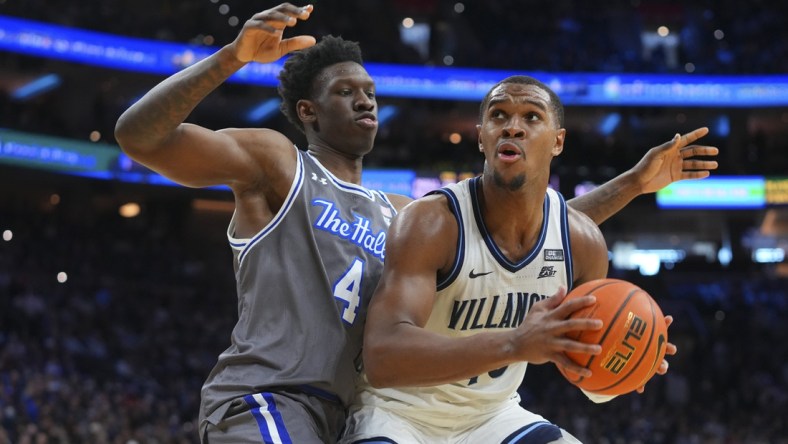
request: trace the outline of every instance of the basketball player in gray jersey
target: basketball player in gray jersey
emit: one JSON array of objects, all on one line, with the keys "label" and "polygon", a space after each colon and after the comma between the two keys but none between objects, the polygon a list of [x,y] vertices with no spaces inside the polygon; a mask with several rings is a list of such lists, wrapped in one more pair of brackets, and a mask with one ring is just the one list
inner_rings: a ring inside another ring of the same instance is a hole
[{"label": "basketball player in gray jersey", "polygon": [[[520,443],[525,444],[578,443],[573,436],[544,418],[521,407],[517,391],[528,365],[551,361],[569,371],[588,376],[590,372],[570,360],[564,352],[599,354],[600,346],[568,340],[567,332],[602,328],[599,319],[567,319],[573,312],[594,303],[591,295],[561,304],[567,288],[607,276],[608,262],[606,242],[596,224],[584,214],[566,206],[560,194],[548,188],[551,160],[564,150],[563,107],[557,95],[543,83],[526,76],[512,76],[493,86],[480,107],[479,148],[486,160],[483,175],[447,187],[414,202],[401,211],[390,228],[384,272],[369,308],[363,357],[365,367],[356,402],[351,407],[343,443]],[[675,354],[676,347],[669,343],[667,354]],[[659,373],[667,372],[667,362],[662,362]]]},{"label": "basketball player in gray jersey", "polygon": [[[123,150],[135,160],[181,184],[192,187],[228,184],[235,198],[235,210],[227,233],[234,256],[238,298],[238,321],[232,333],[230,346],[222,353],[203,387],[200,417],[200,436],[204,443],[334,443],[344,422],[346,408],[353,396],[366,309],[379,278],[385,253],[383,246],[390,217],[412,199],[404,196],[387,195],[361,187],[362,158],[371,151],[377,130],[377,106],[374,83],[363,66],[358,44],[326,35],[317,45],[314,37],[301,35],[283,39],[284,30],[309,17],[314,8],[284,3],[256,14],[246,22],[236,39],[207,58],[165,79],[125,112],[116,123],[116,137]],[[266,128],[229,128],[216,131],[184,122],[193,109],[212,91],[249,62],[269,63],[291,53],[279,77],[283,114],[306,135],[307,148],[299,151],[285,135]],[[656,191],[675,180],[706,177],[717,162],[696,160],[695,156],[716,155],[716,148],[689,145],[706,132],[703,128],[651,149],[633,169],[570,203],[600,223],[640,194]]]},{"label": "basketball player in gray jersey", "polygon": [[[382,269],[386,231],[391,218],[409,198],[385,195],[360,186],[362,159],[372,148],[377,129],[377,111],[374,83],[363,67],[358,44],[328,36],[318,46],[310,35],[282,39],[283,29],[309,17],[313,8],[283,4],[251,17],[235,41],[206,59],[164,80],[122,115],[116,126],[116,137],[122,148],[135,160],[186,186],[229,185],[237,204],[227,234],[233,252],[238,294],[238,321],[232,332],[230,347],[222,353],[203,387],[200,414],[200,436],[204,443],[314,443],[335,442],[342,427],[357,375],[366,307]],[[294,50],[279,76],[283,113],[307,135],[308,147],[303,152],[279,131],[255,128],[232,128],[216,131],[183,122],[194,107],[227,78],[249,62],[269,63]]]}]

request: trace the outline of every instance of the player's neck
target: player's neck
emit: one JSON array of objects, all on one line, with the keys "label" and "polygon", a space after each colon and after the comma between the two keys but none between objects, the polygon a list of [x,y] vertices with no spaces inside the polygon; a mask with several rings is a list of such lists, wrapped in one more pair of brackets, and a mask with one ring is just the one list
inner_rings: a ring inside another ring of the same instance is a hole
[{"label": "player's neck", "polygon": [[310,144],[308,148],[308,153],[316,159],[327,169],[339,179],[346,182],[357,184],[361,184],[361,175],[363,167],[363,156],[357,156],[344,153],[334,149],[314,144]]},{"label": "player's neck", "polygon": [[540,234],[544,215],[543,213],[544,193],[539,197],[529,190],[521,190],[515,191],[505,190],[488,181],[481,180],[477,191],[477,195],[483,220],[485,225],[495,241],[502,250],[507,251],[510,259],[519,257],[520,253],[529,251]]}]

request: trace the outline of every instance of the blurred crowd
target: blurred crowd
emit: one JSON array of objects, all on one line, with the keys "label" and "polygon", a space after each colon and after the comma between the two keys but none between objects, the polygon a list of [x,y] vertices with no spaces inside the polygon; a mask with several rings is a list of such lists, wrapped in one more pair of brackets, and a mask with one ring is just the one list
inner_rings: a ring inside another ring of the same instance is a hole
[{"label": "blurred crowd", "polygon": [[[455,0],[369,0],[365,1],[321,0],[309,22],[298,26],[300,31],[316,35],[335,34],[361,42],[368,61],[444,65],[448,55],[456,66],[554,71],[687,72],[687,62],[693,65],[691,73],[788,73],[788,29],[784,26],[788,12],[777,4],[763,0],[737,2],[732,0],[681,2],[658,0],[619,0],[603,4],[568,0],[541,2],[530,0],[498,0],[491,3]],[[60,0],[8,1],[0,3],[0,13],[117,34],[182,42],[221,44],[231,41],[245,21],[254,13],[278,3],[236,0],[166,1],[150,0],[89,3]],[[400,32],[401,20],[410,16],[416,24],[428,25],[429,31],[420,43],[403,42]],[[671,36],[654,45],[650,37],[662,25],[667,26]]]},{"label": "blurred crowd", "polygon": [[[366,61],[511,70],[537,75],[541,72],[630,72],[698,75],[709,74],[783,74],[788,72],[788,11],[759,0],[741,3],[729,0],[686,2],[634,0],[598,3],[561,0],[546,2],[503,0],[488,2],[463,2],[456,0],[321,0],[311,18],[291,31],[319,36],[333,34],[360,42]],[[669,139],[676,131],[685,132],[706,125],[713,130],[702,142],[724,150],[719,174],[781,174],[788,166],[788,157],[783,155],[788,116],[781,108],[696,108],[679,105],[672,107],[573,107],[567,110],[568,148],[556,161],[555,168],[572,186],[585,180],[600,183],[632,166],[648,148]],[[148,74],[130,73],[0,51],[0,114],[4,126],[21,131],[115,144],[113,133],[116,120],[129,105],[162,78]],[[242,0],[69,2],[62,0],[0,0],[0,14],[120,35],[217,47],[233,40],[247,17],[278,2],[251,2]],[[406,168],[432,173],[444,171],[479,172],[482,164],[475,146],[478,104],[473,102],[380,97],[379,108],[388,107],[392,117],[381,123],[375,150],[365,159],[367,167]],[[247,121],[248,110],[277,95],[275,89],[245,84],[225,84],[210,96],[190,115],[189,121],[210,128],[264,125],[282,132],[301,146],[303,136],[278,113],[261,121]],[[10,91],[34,77],[53,72],[60,76],[63,85],[27,101],[9,98]],[[600,130],[607,116],[618,120],[614,130]],[[402,25],[403,17],[412,17],[415,25],[407,30]],[[656,34],[660,25],[669,27],[666,36]]]},{"label": "blurred crowd", "polygon": [[[191,211],[186,197],[192,191],[176,189],[174,197],[159,196],[144,206],[140,217],[122,219],[111,204],[112,185],[91,183],[72,188],[61,186],[57,197],[4,190],[0,207],[0,228],[6,241],[0,241],[0,443],[114,443],[197,443],[196,418],[201,384],[227,343],[236,314],[230,251],[222,230],[230,214]],[[770,277],[756,270],[682,271],[681,264],[650,279],[612,269],[611,276],[634,280],[658,299],[664,311],[676,318],[669,337],[679,348],[667,376],[654,378],[643,395],[630,394],[603,405],[591,404],[549,364],[530,367],[521,390],[524,405],[562,425],[587,443],[712,444],[771,444],[788,442],[788,367],[787,280]]]}]

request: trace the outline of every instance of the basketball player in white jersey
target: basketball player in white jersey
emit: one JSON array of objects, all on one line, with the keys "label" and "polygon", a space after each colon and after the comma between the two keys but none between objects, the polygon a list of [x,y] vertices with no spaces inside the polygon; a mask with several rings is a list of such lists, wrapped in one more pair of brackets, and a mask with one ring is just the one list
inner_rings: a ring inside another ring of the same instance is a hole
[{"label": "basketball player in white jersey", "polygon": [[[608,269],[607,246],[598,226],[584,214],[568,207],[559,193],[548,188],[551,160],[564,150],[563,106],[555,93],[533,77],[512,76],[494,86],[480,106],[479,147],[486,157],[483,175],[444,188],[406,206],[390,226],[384,272],[369,308],[363,353],[365,377],[347,423],[344,442],[449,443],[519,443],[578,442],[574,437],[540,416],[521,408],[517,391],[528,365],[551,362],[573,372],[588,376],[590,372],[567,359],[565,351],[598,354],[601,347],[567,339],[566,332],[602,328],[600,319],[566,319],[572,312],[593,303],[593,295],[561,304],[567,289],[593,279],[606,277]],[[670,344],[669,355],[677,348]]]}]

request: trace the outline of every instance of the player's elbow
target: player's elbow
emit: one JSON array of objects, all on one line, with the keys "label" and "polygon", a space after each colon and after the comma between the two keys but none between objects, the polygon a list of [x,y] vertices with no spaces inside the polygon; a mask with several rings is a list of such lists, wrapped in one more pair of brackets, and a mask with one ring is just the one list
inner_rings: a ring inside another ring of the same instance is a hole
[{"label": "player's elbow", "polygon": [[128,154],[132,154],[128,151],[134,151],[133,147],[135,146],[135,131],[126,114],[125,113],[117,120],[114,130],[114,136],[116,141],[123,151]]},{"label": "player's elbow", "polygon": [[126,111],[117,121],[114,130],[114,136],[117,143],[125,154],[136,160],[148,154],[155,152],[160,146],[164,139],[153,139],[151,130],[142,128],[133,115]]}]

